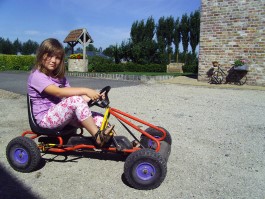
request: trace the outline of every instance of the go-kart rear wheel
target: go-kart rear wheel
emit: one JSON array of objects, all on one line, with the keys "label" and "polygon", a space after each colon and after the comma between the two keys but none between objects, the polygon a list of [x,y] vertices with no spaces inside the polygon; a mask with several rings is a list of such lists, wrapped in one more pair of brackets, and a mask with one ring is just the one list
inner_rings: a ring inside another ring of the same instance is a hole
[{"label": "go-kart rear wheel", "polygon": [[41,160],[41,156],[40,151],[37,146],[35,142],[31,139],[27,137],[23,137],[21,136],[15,138],[8,143],[6,150],[6,156],[9,163],[11,167],[15,170],[20,172],[27,173],[31,172],[37,169],[39,165]]},{"label": "go-kart rear wheel", "polygon": [[[145,147],[145,148],[149,148],[156,149],[156,145],[155,142],[142,134],[140,140],[141,145]],[[145,131],[156,138],[159,138],[163,136],[162,132],[157,130],[150,127],[145,130]],[[163,141],[167,142],[170,146],[172,143],[172,139],[170,134],[167,130],[163,128],[158,126],[160,128],[164,130],[165,130],[166,134],[166,136],[164,140]]]},{"label": "go-kart rear wheel", "polygon": [[142,149],[135,152],[134,152],[128,156],[125,162],[124,169],[124,174],[127,181],[133,188],[144,190],[148,190],[157,188],[164,180],[166,176],[167,171],[167,167],[166,162],[162,156],[158,153],[151,149]]}]

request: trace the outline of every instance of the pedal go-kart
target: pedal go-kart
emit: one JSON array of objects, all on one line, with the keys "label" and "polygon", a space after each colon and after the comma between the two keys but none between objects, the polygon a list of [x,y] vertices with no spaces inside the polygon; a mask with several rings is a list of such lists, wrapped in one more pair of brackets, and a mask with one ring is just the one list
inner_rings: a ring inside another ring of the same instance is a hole
[{"label": "pedal go-kart", "polygon": [[[31,130],[23,132],[22,135],[11,140],[7,146],[6,151],[6,156],[9,163],[14,170],[25,173],[33,172],[38,169],[42,159],[41,153],[49,153],[56,154],[69,152],[82,151],[82,152],[97,151],[106,153],[120,153],[126,156],[124,167],[124,176],[129,185],[136,189],[148,190],[157,188],[165,179],[167,172],[167,163],[170,153],[172,140],[169,132],[163,128],[154,125],[114,108],[109,106],[108,92],[111,90],[109,85],[99,92],[105,92],[105,98],[88,103],[90,107],[95,105],[106,109],[104,115],[102,124],[100,128],[102,131],[109,123],[110,115],[115,117],[132,137],[132,142],[126,136],[120,136],[113,130],[114,134],[109,142],[101,148],[97,147],[93,138],[88,136],[83,136],[83,130],[77,134],[77,128],[67,126],[63,130],[47,129],[42,128],[37,125],[33,116],[30,97],[27,95],[29,122]],[[144,131],[136,124],[132,123],[132,121],[147,127]],[[132,131],[137,131],[141,134],[138,139]],[[39,140],[35,141],[36,137]]]}]

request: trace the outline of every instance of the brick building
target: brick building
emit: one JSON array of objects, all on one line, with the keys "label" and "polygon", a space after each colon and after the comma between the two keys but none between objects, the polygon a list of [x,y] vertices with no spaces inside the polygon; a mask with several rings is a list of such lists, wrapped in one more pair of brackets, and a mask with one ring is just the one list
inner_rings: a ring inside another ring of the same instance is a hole
[{"label": "brick building", "polygon": [[265,0],[202,0],[201,9],[201,29],[200,38],[199,61],[198,81],[204,81],[208,80],[207,73],[212,65],[212,61],[218,61],[224,68],[228,69],[232,67],[234,60],[241,58],[248,59],[250,62],[249,67],[249,71],[247,74],[247,84],[252,85],[258,85],[265,86]]}]

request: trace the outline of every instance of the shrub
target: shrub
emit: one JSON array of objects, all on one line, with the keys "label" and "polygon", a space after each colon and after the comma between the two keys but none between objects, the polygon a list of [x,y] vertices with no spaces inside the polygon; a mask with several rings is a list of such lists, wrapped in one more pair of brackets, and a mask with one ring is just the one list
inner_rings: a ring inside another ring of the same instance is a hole
[{"label": "shrub", "polygon": [[184,73],[198,73],[198,65],[185,65],[187,64],[183,65],[182,69]]},{"label": "shrub", "polygon": [[107,58],[96,56],[89,58],[89,67],[88,65],[89,72],[166,72],[166,67],[165,65],[153,64],[144,64],[144,65],[132,63],[133,62],[115,64],[113,60],[111,58]]},{"label": "shrub", "polygon": [[182,68],[184,73],[198,73],[198,59],[196,55],[197,54],[193,54],[189,53],[186,56],[186,61],[183,67]]},{"label": "shrub", "polygon": [[88,68],[90,72],[106,72],[107,69],[108,71],[108,65],[111,65],[113,63],[112,59],[110,59],[98,56],[94,56],[89,58],[89,63]]},{"label": "shrub", "polygon": [[5,70],[30,70],[33,65],[34,65],[35,61],[35,56],[27,55],[23,55],[19,56],[15,55],[0,55],[0,70],[4,71]]}]

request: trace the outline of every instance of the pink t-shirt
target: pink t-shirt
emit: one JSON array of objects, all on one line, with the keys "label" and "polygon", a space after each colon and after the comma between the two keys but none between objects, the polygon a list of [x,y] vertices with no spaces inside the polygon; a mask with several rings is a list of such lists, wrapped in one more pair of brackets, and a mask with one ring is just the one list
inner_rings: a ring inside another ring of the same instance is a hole
[{"label": "pink t-shirt", "polygon": [[70,87],[69,83],[66,78],[59,79],[50,77],[43,73],[38,70],[34,70],[29,76],[28,81],[28,94],[31,98],[32,102],[32,106],[33,114],[38,124],[41,121],[43,117],[52,106],[59,103],[61,100],[60,98],[46,94],[47,93],[43,92],[46,87],[53,84],[59,87]]}]

